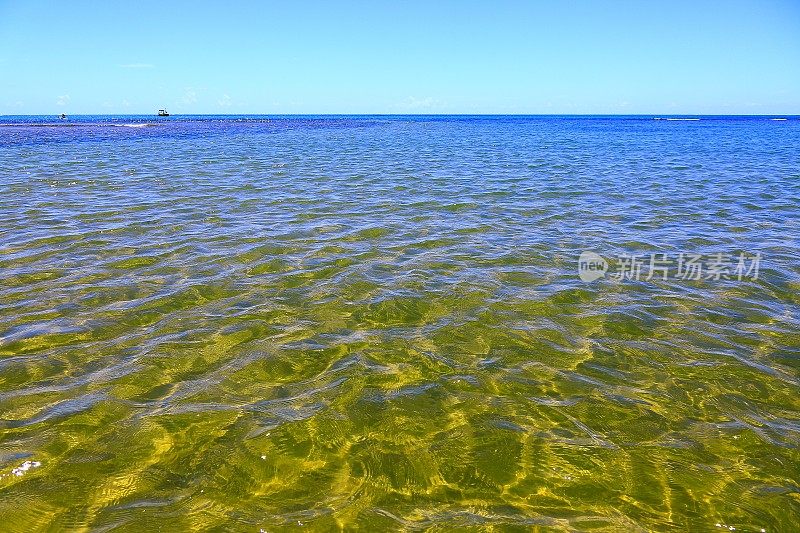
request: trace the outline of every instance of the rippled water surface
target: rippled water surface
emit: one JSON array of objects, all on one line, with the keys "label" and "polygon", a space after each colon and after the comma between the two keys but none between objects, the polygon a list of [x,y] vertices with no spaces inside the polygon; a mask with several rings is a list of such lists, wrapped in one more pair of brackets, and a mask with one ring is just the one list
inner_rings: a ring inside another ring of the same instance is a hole
[{"label": "rippled water surface", "polygon": [[[170,117],[80,117],[61,124],[40,118],[0,117],[0,518],[4,530],[70,529],[137,531],[208,529],[254,531],[362,529],[366,531],[426,529],[610,531],[677,530],[795,531],[800,528],[800,120],[773,121],[763,117],[670,121],[641,117]],[[586,249],[602,254],[761,253],[759,277],[740,280],[602,279],[587,284],[578,278],[578,255]]]}]

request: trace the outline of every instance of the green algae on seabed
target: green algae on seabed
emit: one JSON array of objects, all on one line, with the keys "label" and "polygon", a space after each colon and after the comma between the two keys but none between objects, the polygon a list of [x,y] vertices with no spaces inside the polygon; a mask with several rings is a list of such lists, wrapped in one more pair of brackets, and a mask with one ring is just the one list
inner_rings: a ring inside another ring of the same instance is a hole
[{"label": "green algae on seabed", "polygon": [[[800,397],[798,393],[800,260],[789,238],[799,230],[800,190],[796,179],[800,128],[784,124],[779,133],[760,123],[708,122],[702,132],[632,119],[439,118],[283,119],[264,123],[201,121],[85,136],[73,128],[55,140],[36,135],[21,145],[0,146],[0,193],[2,236],[0,251],[0,518],[3,530],[224,531],[363,530],[571,531],[800,530]],[[760,249],[765,259],[760,279],[740,282],[579,281],[576,256],[585,248],[607,254],[669,250],[706,253]],[[65,153],[82,156],[69,167],[56,163]],[[693,161],[675,174],[663,161]],[[724,201],[726,217],[714,216]]]}]

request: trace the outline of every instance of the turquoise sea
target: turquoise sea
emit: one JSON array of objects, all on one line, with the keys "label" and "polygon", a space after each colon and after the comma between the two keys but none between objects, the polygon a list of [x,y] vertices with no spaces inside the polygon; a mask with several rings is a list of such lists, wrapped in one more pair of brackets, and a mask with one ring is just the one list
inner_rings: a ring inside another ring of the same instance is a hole
[{"label": "turquoise sea", "polygon": [[[609,531],[799,531],[800,518],[800,117],[509,116],[140,116],[0,117],[0,528],[4,531]],[[578,261],[588,251],[609,263],[598,279],[584,282]],[[685,275],[690,257],[704,270]],[[654,259],[667,267],[651,276]]]}]

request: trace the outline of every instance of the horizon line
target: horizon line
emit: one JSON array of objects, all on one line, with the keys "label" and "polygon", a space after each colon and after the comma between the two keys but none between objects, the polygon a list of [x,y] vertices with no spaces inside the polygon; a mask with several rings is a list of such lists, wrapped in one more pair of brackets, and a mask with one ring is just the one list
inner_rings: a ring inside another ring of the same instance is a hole
[{"label": "horizon line", "polygon": [[[686,117],[690,116],[699,117],[800,117],[800,112],[796,113],[678,113],[565,113],[445,113],[434,112],[430,113],[365,113],[361,112],[355,113],[315,113],[311,112],[299,113],[251,113],[242,112],[238,113],[170,113],[170,117],[185,116],[521,116],[585,117],[598,116],[640,117]],[[59,117],[62,113],[68,116],[81,117],[112,116],[159,116],[154,113],[72,113],[68,114],[63,112],[54,113],[12,114],[0,114],[4,117]]]}]

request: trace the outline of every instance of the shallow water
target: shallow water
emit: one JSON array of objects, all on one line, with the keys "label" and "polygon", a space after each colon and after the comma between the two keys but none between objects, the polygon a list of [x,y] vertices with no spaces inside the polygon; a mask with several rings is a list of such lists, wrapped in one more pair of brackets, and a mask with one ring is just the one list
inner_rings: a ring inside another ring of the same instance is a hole
[{"label": "shallow water", "polygon": [[[0,117],[0,516],[4,529],[179,530],[415,529],[682,530],[790,531],[800,529],[800,119],[702,117],[699,121],[656,121],[649,117],[78,117],[64,123],[38,117]],[[587,284],[578,277],[578,255],[588,249],[608,258],[624,254],[762,254],[757,280],[601,279]]]}]

